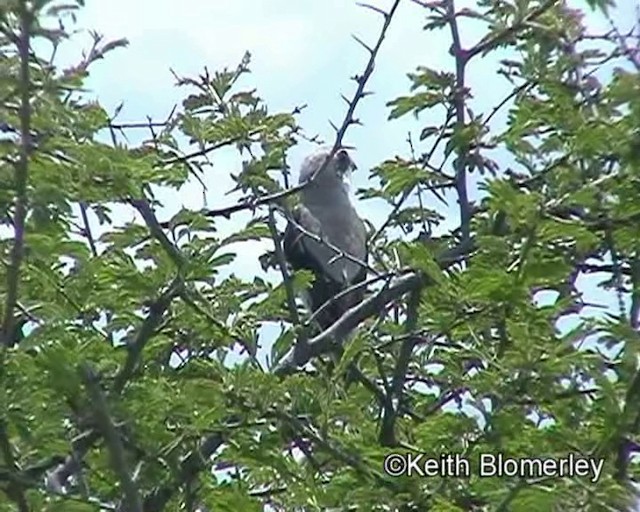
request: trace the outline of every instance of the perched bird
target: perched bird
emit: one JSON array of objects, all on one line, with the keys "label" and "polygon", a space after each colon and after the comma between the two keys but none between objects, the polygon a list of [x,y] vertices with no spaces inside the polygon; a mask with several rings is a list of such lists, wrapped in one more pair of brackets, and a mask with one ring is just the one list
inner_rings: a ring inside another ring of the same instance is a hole
[{"label": "perched bird", "polygon": [[[365,226],[352,205],[346,180],[356,167],[345,149],[338,149],[321,172],[317,174],[330,153],[331,149],[322,149],[308,156],[302,163],[299,178],[301,184],[317,176],[303,188],[300,194],[300,204],[292,211],[292,220],[288,223],[284,236],[284,254],[294,270],[304,269],[313,272],[315,280],[306,298],[310,309],[314,313],[339,293],[365,279],[367,254]],[[342,316],[344,312],[361,301],[365,291],[360,288],[335,299],[330,305],[326,305],[316,316],[316,321],[322,330],[326,329]]]}]

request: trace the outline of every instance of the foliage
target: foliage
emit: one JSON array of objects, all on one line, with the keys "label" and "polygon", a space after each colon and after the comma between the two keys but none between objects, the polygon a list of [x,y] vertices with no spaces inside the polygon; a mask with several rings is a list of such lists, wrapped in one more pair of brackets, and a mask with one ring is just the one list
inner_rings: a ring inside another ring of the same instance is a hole
[{"label": "foliage", "polygon": [[[371,188],[360,191],[361,199],[380,198],[391,206],[390,218],[370,235],[371,262],[380,277],[362,310],[346,313],[358,327],[337,364],[327,364],[322,332],[310,341],[316,351],[304,371],[290,354],[310,335],[304,311],[291,310],[291,294],[307,286],[312,276],[301,273],[275,283],[261,275],[246,281],[225,271],[248,240],[274,240],[273,214],[289,207],[285,154],[301,138],[297,112],[271,112],[255,90],[240,89],[238,79],[249,72],[250,54],[237,67],[177,80],[188,92],[180,107],[137,148],[120,144],[115,116],[85,96],[83,85],[93,61],[124,50],[126,40],[104,41],[99,35],[81,63],[63,71],[33,50],[33,41],[46,40],[55,46],[70,36],[66,26],[83,3],[13,0],[0,9],[0,155],[0,313],[2,350],[0,364],[0,510],[196,510],[328,510],[619,510],[629,502],[629,482],[639,470],[627,457],[640,428],[639,398],[640,250],[640,79],[636,37],[619,33],[587,34],[579,12],[557,2],[481,0],[475,9],[454,10],[453,2],[424,2],[425,30],[452,35],[451,70],[420,67],[411,74],[408,94],[389,101],[389,120],[413,114],[418,136],[408,156],[387,159],[371,171]],[[606,460],[601,478],[446,477],[393,477],[383,472],[383,460],[391,453],[423,452],[435,457],[457,453],[475,462],[482,454],[499,452],[510,457],[566,457],[569,453]],[[206,211],[181,210],[166,222],[157,219],[157,190],[175,190],[211,171],[211,162],[222,148],[235,148],[245,161],[242,170],[232,176],[243,199],[231,209]],[[506,47],[514,56],[492,69],[513,85],[512,94],[489,112],[471,113],[465,75],[468,64]],[[586,279],[617,297],[604,314],[588,316],[580,283]],[[460,227],[440,235],[443,217],[426,197],[443,194],[459,203]],[[461,48],[458,22],[467,17],[486,24],[486,36],[469,48]],[[218,234],[217,222],[242,210],[254,210],[254,220],[229,238]],[[268,321],[282,326],[266,367],[259,361],[259,331]],[[362,96],[381,37],[338,137],[354,123],[353,110]],[[137,211],[143,222],[113,223],[118,207]],[[470,179],[478,177],[482,190],[478,202],[469,199]],[[440,125],[419,121],[427,110],[443,116]],[[496,149],[515,163],[508,169],[494,160]],[[277,250],[260,261],[281,268]],[[508,110],[507,126],[495,126],[494,116]],[[612,3],[592,0],[588,6],[607,12]],[[230,365],[228,355],[240,348],[244,357]],[[383,13],[386,28],[394,11]]]}]

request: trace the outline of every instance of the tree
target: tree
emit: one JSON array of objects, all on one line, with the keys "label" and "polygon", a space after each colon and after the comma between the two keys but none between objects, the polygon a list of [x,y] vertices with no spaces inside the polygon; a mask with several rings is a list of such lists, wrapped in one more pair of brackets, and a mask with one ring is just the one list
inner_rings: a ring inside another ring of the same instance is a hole
[{"label": "tree", "polygon": [[[389,158],[372,171],[371,185],[359,197],[384,199],[392,208],[389,220],[369,233],[372,261],[367,298],[326,331],[318,332],[295,302],[295,293],[309,283],[308,273],[291,273],[283,261],[277,219],[287,217],[299,188],[289,184],[285,153],[300,139],[297,112],[271,112],[255,92],[238,88],[238,78],[248,71],[249,55],[236,67],[177,81],[189,91],[180,107],[161,123],[148,122],[149,142],[129,148],[117,136],[128,128],[82,93],[91,64],[127,43],[96,38],[82,63],[63,71],[35,51],[34,40],[56,43],[70,36],[65,25],[83,2],[9,0],[0,10],[1,131],[0,201],[2,225],[0,406],[1,510],[265,510],[553,510],[618,510],[628,506],[636,469],[630,456],[639,430],[640,218],[640,64],[637,31],[588,34],[578,12],[559,2],[484,0],[474,9],[457,10],[452,2],[422,2],[429,32],[449,31],[452,71],[420,67],[410,74],[410,92],[389,102],[391,119],[415,113],[419,141],[410,139],[411,156]],[[174,189],[199,176],[222,147],[236,147],[246,162],[234,179],[245,199],[228,207],[203,211],[182,210],[171,219],[157,218],[157,189]],[[513,460],[587,458],[604,460],[600,477],[543,475],[481,476],[477,463],[483,455],[500,453]],[[489,112],[471,112],[465,77],[467,66],[505,48],[512,56],[486,72],[502,74],[513,86],[511,93]],[[282,276],[276,282],[261,275],[249,281],[219,274],[235,257],[229,246],[257,239],[272,240],[274,249],[260,259]],[[387,10],[365,6],[382,20],[379,40],[365,47],[368,57],[333,143],[336,149],[356,122],[355,115],[399,0]],[[444,462],[453,453],[472,462],[470,476],[417,476],[427,456]],[[424,197],[443,195],[459,203],[459,226],[451,232],[437,231],[443,216],[425,206]],[[596,317],[585,314],[584,282],[613,294],[617,301]],[[229,238],[218,237],[215,223],[247,209],[255,213],[252,222]],[[267,321],[283,325],[264,366],[259,360],[258,331]],[[486,36],[467,48],[461,45],[459,23],[468,17],[486,24]],[[334,335],[355,329],[337,361],[327,365]],[[111,216],[116,208],[135,209],[143,221],[114,226]],[[414,475],[390,475],[401,461],[391,454],[415,457]],[[426,109],[443,113],[441,124],[423,126],[418,115]],[[471,178],[480,180],[482,192],[476,201],[468,191]],[[514,161],[510,169],[492,159],[497,149]],[[240,345],[242,360],[228,365],[227,355]],[[495,126],[491,120],[507,109],[507,126]],[[607,12],[610,3],[592,0],[589,7]],[[99,142],[103,130],[110,130],[112,143]],[[185,135],[192,146],[178,144]]]}]

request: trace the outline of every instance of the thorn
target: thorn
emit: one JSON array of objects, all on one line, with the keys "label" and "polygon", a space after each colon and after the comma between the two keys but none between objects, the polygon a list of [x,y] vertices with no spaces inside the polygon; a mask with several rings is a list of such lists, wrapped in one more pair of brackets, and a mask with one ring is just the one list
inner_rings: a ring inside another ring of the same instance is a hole
[{"label": "thorn", "polygon": [[297,106],[295,107],[292,113],[295,115],[300,114],[307,106],[307,104],[303,104],[299,106]]},{"label": "thorn", "polygon": [[361,77],[359,77],[361,76],[357,74],[349,78],[354,81],[359,82]]},{"label": "thorn", "polygon": [[336,125],[330,120],[329,121],[329,122],[333,129],[337,132],[338,132],[338,129]]},{"label": "thorn", "polygon": [[443,205],[448,206],[448,203],[444,197],[437,189],[431,188],[429,190]]},{"label": "thorn", "polygon": [[372,54],[373,53],[373,49],[370,47],[359,38],[356,35],[352,34],[352,37],[360,44],[370,53]]},{"label": "thorn", "polygon": [[369,9],[374,11],[386,18],[388,15],[388,13],[381,9],[372,5],[358,2],[356,4],[361,7]]},{"label": "thorn", "polygon": [[364,91],[361,93],[361,97],[363,98],[367,96],[373,95],[375,93],[372,91]]},{"label": "thorn", "polygon": [[341,94],[341,98],[348,104],[350,104],[350,102],[348,98],[343,94]]}]

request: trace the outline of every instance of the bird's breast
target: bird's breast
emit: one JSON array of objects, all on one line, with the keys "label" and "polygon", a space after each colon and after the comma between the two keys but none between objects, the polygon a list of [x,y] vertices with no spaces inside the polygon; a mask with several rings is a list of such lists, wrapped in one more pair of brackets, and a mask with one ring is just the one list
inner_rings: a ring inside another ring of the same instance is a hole
[{"label": "bird's breast", "polygon": [[322,239],[349,257],[340,256],[337,252],[325,243],[312,240],[309,240],[309,244],[315,247],[315,252],[320,255],[323,260],[327,262],[329,273],[338,281],[350,282],[362,271],[362,266],[359,262],[363,262],[366,257],[366,245],[364,225],[350,202],[336,201],[327,204],[307,204],[307,208],[317,220],[321,231],[320,235]]}]

